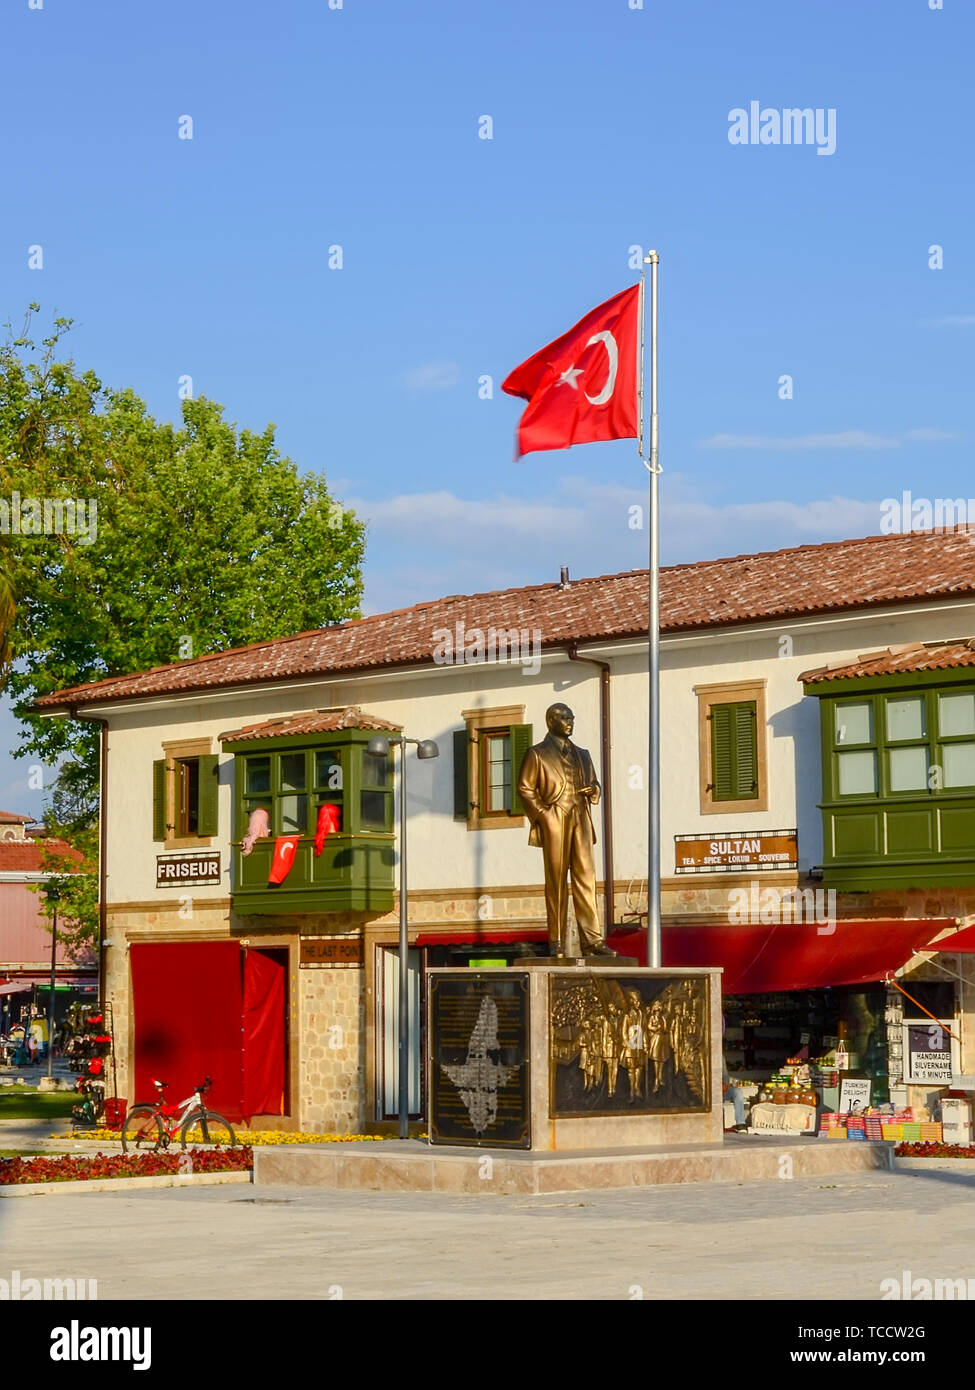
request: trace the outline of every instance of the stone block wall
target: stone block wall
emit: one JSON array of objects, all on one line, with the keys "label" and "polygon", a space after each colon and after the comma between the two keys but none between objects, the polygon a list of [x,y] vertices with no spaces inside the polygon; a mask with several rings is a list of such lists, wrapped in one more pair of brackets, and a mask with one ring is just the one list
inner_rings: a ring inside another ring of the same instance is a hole
[{"label": "stone block wall", "polygon": [[303,1131],[330,1133],[360,1132],[365,1102],[363,1083],[365,1072],[365,1010],[364,993],[365,973],[362,968],[324,966],[299,969],[300,1085],[300,1126]]}]

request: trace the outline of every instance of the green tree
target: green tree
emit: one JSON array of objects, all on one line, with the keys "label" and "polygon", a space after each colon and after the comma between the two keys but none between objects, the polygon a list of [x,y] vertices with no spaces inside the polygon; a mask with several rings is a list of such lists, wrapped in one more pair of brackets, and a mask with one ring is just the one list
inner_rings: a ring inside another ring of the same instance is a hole
[{"label": "green tree", "polygon": [[[29,336],[33,304],[23,330],[0,346],[0,499],[21,498],[21,533],[0,535],[0,636],[7,647],[6,687],[26,731],[18,756],[34,755],[51,766],[66,764],[61,792],[76,806],[65,822],[73,841],[97,804],[98,730],[91,722],[42,719],[29,712],[34,699],[58,689],[324,626],[360,615],[364,525],[331,497],[321,473],[302,472],[276,449],[273,425],[256,434],[225,420],[222,406],[204,398],[184,401],[179,424],[156,421],[133,390],[105,387],[92,370],[80,370],[62,352],[69,321],[60,318],[39,345]],[[71,535],[66,512],[60,534],[39,534],[26,499],[81,501]]]}]

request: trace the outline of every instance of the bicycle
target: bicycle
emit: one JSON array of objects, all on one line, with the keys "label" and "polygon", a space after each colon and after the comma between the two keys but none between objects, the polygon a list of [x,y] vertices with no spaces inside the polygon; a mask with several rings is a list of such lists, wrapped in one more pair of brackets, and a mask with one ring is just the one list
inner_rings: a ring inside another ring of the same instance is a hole
[{"label": "bicycle", "polygon": [[217,1146],[236,1146],[238,1141],[232,1125],[220,1114],[205,1107],[203,1095],[214,1084],[208,1075],[189,1097],[177,1104],[165,1104],[163,1093],[170,1083],[154,1079],[153,1084],[159,1093],[157,1101],[138,1103],[131,1108],[122,1127],[121,1138],[123,1151],[166,1149],[177,1134],[180,1146],[185,1149],[187,1140]]}]

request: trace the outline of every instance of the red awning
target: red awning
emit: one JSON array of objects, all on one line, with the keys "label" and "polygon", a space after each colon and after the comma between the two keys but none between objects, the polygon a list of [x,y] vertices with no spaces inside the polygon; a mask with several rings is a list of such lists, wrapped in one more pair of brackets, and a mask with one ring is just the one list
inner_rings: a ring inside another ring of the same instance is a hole
[{"label": "red awning", "polygon": [[[664,966],[723,967],[722,991],[727,995],[811,989],[876,982],[903,966],[915,953],[926,948],[932,937],[953,924],[953,919],[886,919],[836,922],[834,931],[814,923],[752,924],[720,924],[663,928],[662,955]],[[609,937],[609,944],[621,954],[633,955],[643,964],[646,959],[646,931],[616,931]]]},{"label": "red awning", "polygon": [[463,945],[484,945],[505,944],[515,942],[546,942],[548,938],[546,928],[520,928],[486,927],[482,929],[461,929],[444,933],[428,932],[417,934],[416,946]]},{"label": "red awning", "polygon": [[[944,939],[928,945],[927,949],[950,954],[970,954],[975,953],[975,926],[969,926]],[[944,925],[951,925],[951,922]]]}]

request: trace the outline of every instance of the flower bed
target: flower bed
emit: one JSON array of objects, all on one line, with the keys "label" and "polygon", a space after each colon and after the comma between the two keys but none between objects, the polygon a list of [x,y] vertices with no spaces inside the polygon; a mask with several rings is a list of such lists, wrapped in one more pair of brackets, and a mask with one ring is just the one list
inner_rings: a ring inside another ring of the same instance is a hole
[{"label": "flower bed", "polygon": [[[254,1131],[244,1128],[235,1131],[240,1142],[249,1146],[260,1146],[286,1144],[311,1144],[379,1141],[395,1138],[391,1135],[353,1134],[322,1134],[291,1131],[269,1130]],[[111,1141],[119,1142],[119,1132],[102,1128],[73,1130],[66,1133],[50,1135],[56,1139]]]},{"label": "flower bed", "polygon": [[248,1146],[225,1150],[189,1149],[184,1152],[124,1154],[66,1155],[0,1159],[0,1186],[19,1184],[217,1172],[249,1170],[253,1165],[252,1152]]},{"label": "flower bed", "polygon": [[936,1142],[913,1142],[898,1144],[894,1151],[896,1157],[942,1158],[956,1158],[975,1159],[975,1146],[966,1146]]}]

